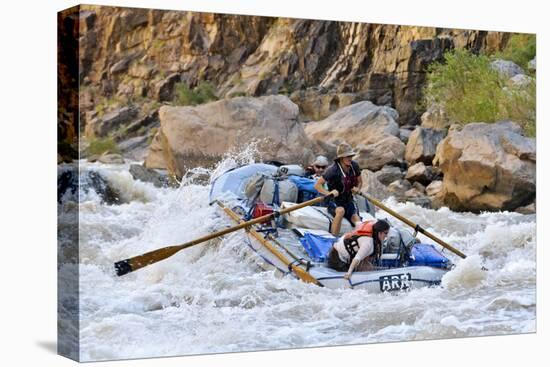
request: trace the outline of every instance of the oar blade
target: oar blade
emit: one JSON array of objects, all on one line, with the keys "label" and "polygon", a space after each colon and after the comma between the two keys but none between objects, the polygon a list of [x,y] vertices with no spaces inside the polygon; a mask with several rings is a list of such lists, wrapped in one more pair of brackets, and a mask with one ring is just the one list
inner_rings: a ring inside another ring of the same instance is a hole
[{"label": "oar blade", "polygon": [[122,260],[115,263],[114,265],[117,276],[121,276],[126,274],[132,272],[133,270],[130,264],[130,259],[125,259],[127,260]]},{"label": "oar blade", "polygon": [[165,259],[173,255],[184,248],[189,246],[189,243],[183,245],[175,246],[171,246],[152,251],[135,257],[119,261],[114,264],[115,270],[117,275],[121,276],[155,263]]}]

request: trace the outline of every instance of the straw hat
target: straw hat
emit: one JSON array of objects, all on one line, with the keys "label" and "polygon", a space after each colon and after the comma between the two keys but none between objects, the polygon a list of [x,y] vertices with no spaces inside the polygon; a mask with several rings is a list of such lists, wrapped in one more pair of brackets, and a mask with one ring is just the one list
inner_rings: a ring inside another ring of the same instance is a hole
[{"label": "straw hat", "polygon": [[357,154],[348,143],[342,143],[338,145],[337,150],[337,155],[336,159],[347,157],[354,156]]}]

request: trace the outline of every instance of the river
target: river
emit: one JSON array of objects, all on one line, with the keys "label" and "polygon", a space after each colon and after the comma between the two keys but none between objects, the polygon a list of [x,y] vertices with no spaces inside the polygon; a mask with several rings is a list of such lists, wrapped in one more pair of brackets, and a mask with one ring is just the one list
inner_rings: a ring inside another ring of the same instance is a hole
[{"label": "river", "polygon": [[[474,214],[453,212],[445,208],[437,210],[425,209],[410,203],[398,203],[390,198],[385,204],[466,253],[469,258],[462,260],[448,251],[444,252],[458,265],[444,277],[441,287],[416,289],[400,294],[374,294],[364,290],[322,288],[260,269],[245,244],[245,234],[241,231],[180,252],[166,260],[122,277],[115,276],[113,262],[169,245],[182,243],[233,223],[216,206],[208,206],[208,184],[188,176],[179,188],[160,188],[133,179],[126,165],[103,165],[82,161],[81,172],[97,172],[122,195],[120,205],[106,205],[94,190],[81,191],[79,205],[66,198],[58,206],[61,217],[79,210],[79,265],[80,359],[84,361],[305,347],[527,333],[536,332],[536,216],[507,212]],[[216,168],[218,172],[236,163],[234,159],[226,159]],[[71,231],[69,226],[61,226],[61,231]]]}]

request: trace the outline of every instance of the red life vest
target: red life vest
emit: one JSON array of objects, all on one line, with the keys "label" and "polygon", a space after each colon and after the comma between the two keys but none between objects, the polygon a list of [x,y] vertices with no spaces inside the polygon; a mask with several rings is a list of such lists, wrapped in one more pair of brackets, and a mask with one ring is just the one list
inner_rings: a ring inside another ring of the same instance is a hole
[{"label": "red life vest", "polygon": [[345,234],[343,239],[344,245],[346,249],[350,256],[351,261],[356,255],[359,249],[359,245],[358,240],[361,237],[365,236],[373,238],[373,226],[376,221],[370,221],[362,223],[352,232]]}]

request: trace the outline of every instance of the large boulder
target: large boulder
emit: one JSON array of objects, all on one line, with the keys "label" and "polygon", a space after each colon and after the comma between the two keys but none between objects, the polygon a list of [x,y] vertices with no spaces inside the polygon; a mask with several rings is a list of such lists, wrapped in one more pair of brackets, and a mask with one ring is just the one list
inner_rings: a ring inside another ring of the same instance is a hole
[{"label": "large boulder", "polygon": [[405,159],[411,164],[421,162],[430,165],[435,155],[437,146],[441,140],[445,137],[445,131],[421,127],[419,126],[410,134],[407,144],[405,154]]},{"label": "large boulder", "polygon": [[225,153],[244,150],[254,143],[259,154],[258,159],[307,164],[314,158],[314,144],[308,139],[298,118],[298,107],[288,97],[280,95],[255,98],[238,97],[231,99],[226,99],[194,107],[176,107],[162,106],[159,112],[160,128],[152,143],[144,165],[148,168],[166,168],[173,174],[180,176],[189,168],[212,165],[220,160]]},{"label": "large boulder", "polygon": [[438,145],[434,163],[438,165],[444,174],[443,187],[440,194],[444,204],[454,210],[475,211],[485,211],[512,210],[533,202],[536,194],[536,148],[534,139],[523,136],[521,129],[517,124],[508,121],[493,124],[481,123],[474,123],[466,125],[462,130],[452,130],[446,138]]},{"label": "large boulder", "polygon": [[376,143],[388,136],[394,136],[399,137],[399,126],[397,122],[398,114],[396,110],[390,107],[384,106],[377,106],[369,101],[362,101],[343,108],[337,111],[324,120],[307,123],[305,129],[308,136],[312,139],[336,144],[339,142],[345,141],[355,147],[362,144],[365,145]]},{"label": "large boulder", "polygon": [[399,138],[391,135],[389,135],[376,142],[368,145],[358,145],[358,154],[355,159],[361,168],[366,168],[373,171],[377,171],[387,165],[392,165],[401,164],[405,150],[405,145]]}]

